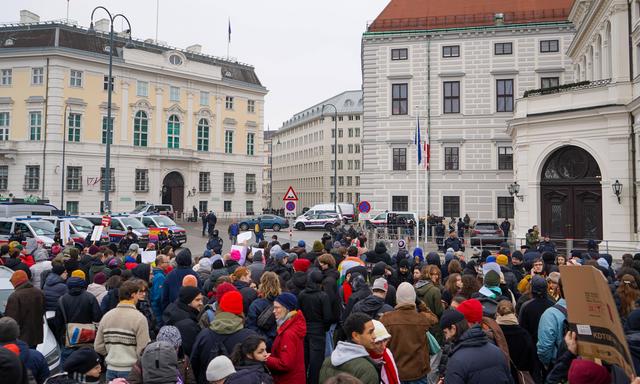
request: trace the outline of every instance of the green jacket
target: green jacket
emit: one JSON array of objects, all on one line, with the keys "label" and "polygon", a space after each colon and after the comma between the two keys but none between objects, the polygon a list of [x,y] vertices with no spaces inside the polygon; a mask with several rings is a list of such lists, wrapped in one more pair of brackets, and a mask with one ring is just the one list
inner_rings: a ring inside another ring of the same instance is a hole
[{"label": "green jacket", "polygon": [[[428,308],[439,318],[440,318],[444,310],[441,299],[441,290],[429,280],[421,280],[416,283],[415,287],[418,298],[423,301]],[[438,323],[430,328],[432,334],[442,346],[444,343],[444,335]]]},{"label": "green jacket", "polygon": [[319,382],[323,383],[329,378],[333,377],[341,373],[347,373],[359,379],[364,384],[380,384],[380,378],[379,369],[369,357],[369,355],[365,348],[357,344],[340,341],[330,357],[326,358],[321,368],[320,373]]}]

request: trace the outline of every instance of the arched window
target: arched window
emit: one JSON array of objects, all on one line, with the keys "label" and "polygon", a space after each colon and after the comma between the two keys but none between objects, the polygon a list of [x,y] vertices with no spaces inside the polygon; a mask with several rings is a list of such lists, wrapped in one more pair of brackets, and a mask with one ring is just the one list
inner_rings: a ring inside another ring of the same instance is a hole
[{"label": "arched window", "polygon": [[603,65],[603,60],[602,55],[603,57],[602,44],[602,39],[600,35],[597,35],[595,47],[594,68],[594,80],[601,80],[603,77],[602,71]]},{"label": "arched window", "polygon": [[201,118],[198,123],[197,132],[197,151],[209,151],[209,123],[207,119]]},{"label": "arched window", "polygon": [[148,117],[145,111],[139,111],[135,114],[134,121],[134,146],[147,147],[148,143]]},{"label": "arched window", "polygon": [[611,25],[608,21],[605,27],[605,35],[603,45],[604,45],[603,50],[603,78],[608,79],[612,78],[612,59],[611,43],[612,45],[611,38]]},{"label": "arched window", "polygon": [[180,121],[177,115],[171,115],[169,118],[167,128],[167,138],[168,148],[176,148],[176,149],[180,147]]}]

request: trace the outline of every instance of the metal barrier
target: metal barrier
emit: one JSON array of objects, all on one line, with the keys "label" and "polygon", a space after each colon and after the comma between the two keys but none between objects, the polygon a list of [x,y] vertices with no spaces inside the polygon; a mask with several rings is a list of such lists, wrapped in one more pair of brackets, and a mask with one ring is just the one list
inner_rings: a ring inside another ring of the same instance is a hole
[{"label": "metal barrier", "polygon": [[[592,240],[598,244],[598,251],[601,253],[620,255],[627,253],[634,254],[640,252],[640,241],[604,239],[564,239],[550,238],[550,241],[556,245],[556,250],[560,253],[569,254],[574,249],[586,251],[588,242]],[[515,249],[520,249],[521,245],[526,245],[526,238],[519,237],[515,237],[510,239],[509,243],[514,246]],[[543,242],[544,238],[539,238],[539,242]]]}]

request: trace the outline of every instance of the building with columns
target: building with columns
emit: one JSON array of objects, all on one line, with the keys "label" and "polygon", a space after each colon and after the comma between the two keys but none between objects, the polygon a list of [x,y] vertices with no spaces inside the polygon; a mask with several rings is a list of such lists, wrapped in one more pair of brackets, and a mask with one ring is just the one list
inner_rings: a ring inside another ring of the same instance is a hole
[{"label": "building with columns", "polygon": [[517,101],[514,115],[507,128],[514,145],[514,175],[519,191],[515,207],[516,219],[515,232],[522,237],[534,223],[552,237],[562,239],[570,238],[583,243],[587,239],[603,239],[601,250],[606,248],[609,252],[634,252],[638,243],[638,131],[640,117],[640,1],[608,0],[575,0],[568,18],[575,25],[576,34],[564,49],[574,67],[575,83],[555,90],[533,90]]},{"label": "building with columns", "polygon": [[[570,48],[575,29],[568,17],[573,0],[502,0],[488,1],[466,0],[392,0],[362,36],[362,66],[364,103],[362,198],[371,202],[374,213],[386,210],[410,210],[424,217],[428,212],[449,217],[461,217],[468,213],[471,219],[498,220],[513,216],[513,200],[507,189],[514,176],[512,139],[507,132],[507,121],[514,117],[515,102],[528,89],[547,88],[574,82],[573,63],[565,53]],[[422,139],[430,135],[430,181],[422,165],[418,165],[415,134],[419,119]],[[416,188],[416,167],[419,180]]]},{"label": "building with columns", "polygon": [[198,44],[183,50],[157,44],[152,40],[130,40],[123,33],[117,34],[113,56],[113,78],[108,79],[109,25],[107,20],[96,21],[96,34],[68,22],[40,22],[38,16],[23,10],[21,23],[0,25],[0,193],[19,197],[31,195],[48,199],[70,212],[99,212],[103,208],[105,153],[107,134],[107,88],[112,86],[111,211],[127,211],[144,202],[173,204],[175,210],[190,214],[194,206],[200,210],[215,210],[218,216],[251,214],[261,211],[262,155],[264,96],[268,91],[260,82],[252,66],[203,54]]}]

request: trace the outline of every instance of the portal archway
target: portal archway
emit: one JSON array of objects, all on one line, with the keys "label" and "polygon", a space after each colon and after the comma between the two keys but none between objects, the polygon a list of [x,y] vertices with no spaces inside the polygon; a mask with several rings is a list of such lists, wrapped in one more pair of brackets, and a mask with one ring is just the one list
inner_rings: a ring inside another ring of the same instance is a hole
[{"label": "portal archway", "polygon": [[175,213],[177,214],[184,211],[184,177],[178,172],[174,171],[166,175],[163,180],[162,187],[162,204],[172,204]]}]

